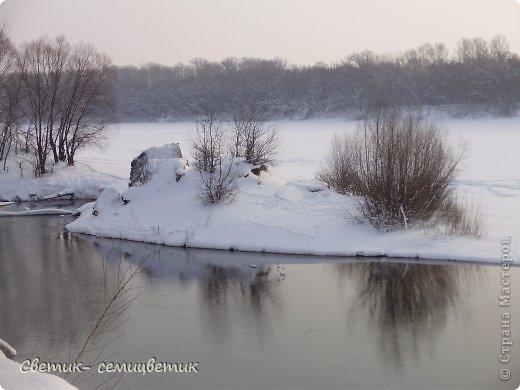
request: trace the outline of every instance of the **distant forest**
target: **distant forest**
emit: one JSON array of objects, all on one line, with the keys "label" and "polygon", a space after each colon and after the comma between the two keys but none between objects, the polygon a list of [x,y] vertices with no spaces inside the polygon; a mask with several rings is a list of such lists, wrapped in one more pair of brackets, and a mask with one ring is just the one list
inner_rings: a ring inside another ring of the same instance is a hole
[{"label": "distant forest", "polygon": [[353,54],[335,64],[316,63],[312,66],[295,66],[282,59],[228,58],[219,63],[196,58],[188,64],[169,66],[150,64],[139,67],[127,66],[119,68],[116,92],[121,120],[170,120],[191,118],[198,113],[201,102],[211,102],[216,113],[222,116],[230,116],[253,104],[261,109],[266,119],[296,118],[300,119],[323,116],[354,115],[365,111],[374,105],[419,107],[423,106],[458,107],[460,113],[475,110],[501,116],[516,115],[520,99],[520,57],[511,51],[504,37],[498,36],[489,41],[478,38],[461,40],[455,50],[449,51],[444,44],[426,44],[401,54],[391,55],[379,55],[369,51]]}]

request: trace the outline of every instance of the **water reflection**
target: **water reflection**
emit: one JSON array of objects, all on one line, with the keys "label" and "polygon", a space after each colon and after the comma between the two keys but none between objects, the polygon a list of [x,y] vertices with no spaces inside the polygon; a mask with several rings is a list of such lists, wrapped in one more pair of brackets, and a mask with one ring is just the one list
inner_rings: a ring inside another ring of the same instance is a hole
[{"label": "water reflection", "polygon": [[[499,309],[495,299],[484,299],[496,295],[498,267],[463,265],[409,264],[386,261],[374,262],[347,262],[343,259],[326,259],[337,263],[321,264],[321,260],[313,258],[181,249],[66,234],[63,229],[68,218],[0,218],[0,336],[18,348],[18,361],[37,355],[48,360],[67,361],[70,340],[74,341],[72,349],[77,351],[99,312],[99,304],[104,301],[103,282],[106,269],[112,282],[119,277],[118,264],[134,267],[146,256],[147,261],[135,281],[139,296],[122,320],[129,318],[115,333],[99,340],[98,346],[124,332],[123,338],[108,346],[106,352],[115,356],[109,360],[144,361],[153,356],[163,359],[201,360],[202,372],[196,376],[124,375],[119,385],[123,388],[252,388],[411,388],[427,383],[443,388],[498,388],[496,375],[488,374],[497,367],[495,335]],[[93,388],[108,378],[100,375],[77,385],[81,388]],[[284,280],[276,263],[285,264],[288,276]],[[460,377],[459,369],[473,374]],[[338,291],[338,280],[343,288]]]},{"label": "water reflection", "polygon": [[250,271],[243,267],[229,266],[207,265],[207,273],[198,284],[200,292],[201,306],[201,320],[208,334],[212,335],[213,343],[222,344],[233,338],[234,326],[234,321],[242,321],[247,323],[251,328],[256,330],[256,336],[261,340],[265,338],[267,334],[276,324],[276,319],[281,310],[281,299],[278,287],[280,282],[272,272],[273,266],[261,266]]},{"label": "water reflection", "polygon": [[10,229],[2,229],[0,236],[0,330],[9,329],[4,336],[21,351],[30,351],[32,355],[43,355],[53,357],[60,351],[69,350],[68,337],[73,331],[72,327],[64,334],[63,323],[71,323],[77,319],[78,332],[89,327],[90,321],[94,316],[94,303],[100,298],[94,293],[100,289],[95,286],[87,289],[93,292],[86,297],[84,304],[79,305],[76,298],[82,289],[100,282],[100,266],[94,261],[83,261],[73,255],[80,252],[84,258],[99,259],[96,249],[83,240],[60,232],[61,220],[38,217],[26,217],[30,219],[3,218],[1,223],[10,223]]},{"label": "water reflection", "polygon": [[[483,268],[478,265],[448,265],[383,262],[361,262],[353,263],[333,264],[334,270],[344,283],[346,279],[356,285],[356,297],[348,312],[349,318],[358,320],[363,315],[368,316],[367,323],[372,324],[377,328],[377,343],[384,361],[398,368],[403,364],[404,349],[413,354],[415,359],[421,359],[420,346],[427,345],[430,349],[429,354],[434,353],[436,336],[446,325],[450,314],[464,311],[465,298],[472,291],[475,284],[485,276]],[[354,323],[350,322],[348,326],[352,327]]]},{"label": "water reflection", "polygon": [[273,266],[262,266],[249,273],[244,272],[240,267],[233,266],[227,267],[206,264],[207,275],[201,281],[200,285],[203,299],[207,305],[216,308],[224,305],[237,294],[245,301],[244,304],[251,307],[256,313],[260,313],[267,300],[274,301],[275,297],[273,293],[274,279],[270,277]]},{"label": "water reflection", "polygon": [[[124,333],[125,312],[133,299],[131,284],[124,285],[135,266],[121,262],[107,266],[97,247],[87,240],[63,231],[64,220],[59,218],[38,217],[16,218],[8,217],[1,220],[10,224],[0,225],[0,335],[17,347],[19,360],[38,357],[43,361],[64,362],[83,362],[94,365],[109,356],[104,350],[110,349],[110,344]],[[66,379],[73,383],[79,379],[79,375],[71,375]],[[115,383],[109,375],[106,384]]]},{"label": "water reflection", "polygon": [[162,247],[146,245],[139,243],[106,239],[90,239],[108,261],[114,263],[122,258],[130,262],[140,261],[143,257],[147,257],[140,282],[146,286],[159,288],[163,281],[170,283],[176,280],[186,286],[195,284],[199,292],[201,323],[207,328],[205,333],[213,335],[213,342],[220,344],[232,337],[233,328],[232,323],[237,317],[250,322],[258,330],[257,335],[261,338],[265,337],[265,333],[273,326],[277,315],[281,310],[281,298],[278,287],[283,280],[281,276],[282,268],[276,265],[262,263],[273,259],[260,254],[232,253],[221,251],[195,250],[186,250],[182,248]]}]

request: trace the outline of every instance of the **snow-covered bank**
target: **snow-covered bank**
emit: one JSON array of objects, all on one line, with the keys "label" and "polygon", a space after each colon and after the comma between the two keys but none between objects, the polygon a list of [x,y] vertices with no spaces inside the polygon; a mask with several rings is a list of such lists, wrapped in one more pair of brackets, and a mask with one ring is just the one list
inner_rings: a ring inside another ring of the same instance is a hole
[{"label": "snow-covered bank", "polygon": [[114,190],[105,190],[97,201],[81,207],[81,217],[67,226],[69,231],[166,245],[244,251],[331,256],[380,256],[448,260],[492,262],[500,262],[500,238],[494,236],[483,239],[453,237],[420,228],[409,231],[381,233],[368,224],[360,224],[351,217],[357,215],[356,198],[342,195],[330,191],[317,181],[300,179],[291,181],[278,180],[270,175],[242,175],[238,180],[239,190],[233,202],[219,205],[203,205],[198,195],[199,176],[195,169],[186,168],[184,176],[178,183],[175,178],[179,161],[171,160],[161,164],[158,173],[144,186],[130,188],[120,195]]},{"label": "snow-covered bank", "polygon": [[15,349],[6,342],[1,339],[0,340],[0,352],[2,352],[7,358],[12,359],[16,356],[17,352]]},{"label": "snow-covered bank", "polygon": [[9,360],[16,356],[16,351],[7,343],[0,339],[0,389],[10,390],[11,389],[25,389],[46,390],[77,389],[64,380],[56,376],[48,374],[31,372],[21,372],[21,365],[13,360]]},{"label": "snow-covered bank", "polygon": [[30,372],[22,373],[20,370],[21,365],[14,361],[7,359],[4,354],[0,350],[0,386],[6,390],[17,389],[46,390],[72,390],[76,388],[57,376],[43,373],[36,373]]},{"label": "snow-covered bank", "polygon": [[79,199],[96,199],[103,190],[108,187],[114,187],[120,189],[126,188],[127,180],[110,174],[98,172],[86,164],[79,162],[74,167],[70,167],[64,164],[60,164],[54,167],[52,173],[47,174],[42,177],[35,178],[27,167],[23,171],[23,176],[19,167],[16,166],[16,156],[10,156],[9,161],[10,163],[7,171],[0,170],[0,201],[18,201],[43,200],[62,194],[73,194],[74,198]]}]

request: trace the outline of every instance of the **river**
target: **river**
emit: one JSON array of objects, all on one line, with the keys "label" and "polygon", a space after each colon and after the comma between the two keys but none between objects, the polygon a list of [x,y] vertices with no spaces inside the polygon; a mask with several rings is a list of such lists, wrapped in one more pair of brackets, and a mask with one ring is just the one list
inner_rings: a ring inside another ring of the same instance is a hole
[{"label": "river", "polygon": [[[389,259],[332,259],[172,248],[69,234],[63,229],[72,217],[5,217],[0,219],[0,335],[18,350],[17,361],[38,357],[43,361],[66,362],[79,356],[78,361],[93,365],[92,370],[66,378],[81,389],[110,386],[123,389],[190,388],[235,389],[375,389],[384,388],[407,389],[513,389],[520,379],[514,376],[509,382],[501,382],[496,374],[506,367],[517,376],[520,371],[520,347],[513,346],[510,363],[505,365],[498,362],[502,307],[498,306],[501,268],[491,265],[416,262],[405,262]],[[101,362],[146,362],[154,356],[158,362],[198,362],[197,373],[159,373],[112,375],[96,372]],[[139,271],[125,288],[102,327],[92,332],[114,289],[138,267]],[[511,302],[520,301],[520,270],[516,268],[511,271]],[[514,339],[520,311],[517,305],[509,308]]]}]

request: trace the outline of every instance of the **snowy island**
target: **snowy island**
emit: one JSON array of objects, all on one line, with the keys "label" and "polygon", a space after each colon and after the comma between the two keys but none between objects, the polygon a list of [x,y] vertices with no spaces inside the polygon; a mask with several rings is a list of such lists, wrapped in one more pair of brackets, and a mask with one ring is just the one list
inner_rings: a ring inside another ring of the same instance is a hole
[{"label": "snowy island", "polygon": [[251,172],[254,167],[243,162],[235,162],[240,173],[236,182],[238,190],[233,201],[220,204],[204,204],[199,196],[200,178],[196,169],[187,165],[184,158],[165,158],[164,150],[170,148],[166,144],[162,149],[156,147],[149,162],[153,167],[153,176],[144,185],[131,187],[121,193],[111,188],[104,190],[96,202],[87,204],[80,209],[81,216],[66,227],[71,232],[180,247],[326,256],[378,256],[423,259],[491,262],[497,261],[495,240],[450,236],[421,228],[382,233],[373,228],[370,224],[358,222],[355,217],[358,212],[356,197],[339,194],[329,189],[321,182],[314,180],[281,180],[267,172]]}]

